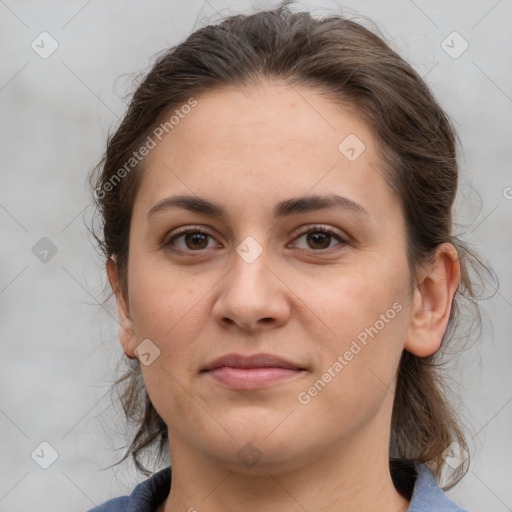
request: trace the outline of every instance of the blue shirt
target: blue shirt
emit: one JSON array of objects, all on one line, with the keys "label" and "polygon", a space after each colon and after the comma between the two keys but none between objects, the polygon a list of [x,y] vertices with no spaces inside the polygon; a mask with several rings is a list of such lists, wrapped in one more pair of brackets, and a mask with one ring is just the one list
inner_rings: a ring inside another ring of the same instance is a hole
[{"label": "blue shirt", "polygon": [[[155,512],[156,508],[162,503],[169,494],[171,483],[171,469],[168,467],[156,473],[146,480],[136,486],[130,496],[116,498],[92,509],[88,512]],[[414,485],[410,499],[410,505],[407,512],[468,512],[449,499],[443,491],[437,484],[430,470],[422,463],[414,462],[417,475],[414,481]]]}]

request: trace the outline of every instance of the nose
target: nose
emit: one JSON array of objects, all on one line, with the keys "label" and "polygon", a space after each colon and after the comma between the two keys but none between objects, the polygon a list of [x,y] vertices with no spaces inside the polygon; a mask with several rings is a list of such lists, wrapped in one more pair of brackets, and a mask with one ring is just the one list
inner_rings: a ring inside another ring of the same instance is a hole
[{"label": "nose", "polygon": [[235,326],[244,331],[256,331],[274,328],[285,324],[290,316],[289,290],[279,275],[268,266],[264,251],[258,258],[250,263],[246,261],[235,252],[233,256],[233,266],[220,282],[220,292],[216,298],[213,310],[215,321],[223,327],[231,328]]}]

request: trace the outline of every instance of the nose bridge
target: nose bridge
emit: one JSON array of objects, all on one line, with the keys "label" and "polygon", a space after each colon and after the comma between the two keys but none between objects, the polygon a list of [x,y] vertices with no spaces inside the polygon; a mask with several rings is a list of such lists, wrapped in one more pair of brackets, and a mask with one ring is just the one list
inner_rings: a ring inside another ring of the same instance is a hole
[{"label": "nose bridge", "polygon": [[248,235],[236,248],[236,250],[232,257],[232,269],[227,284],[229,293],[242,299],[249,293],[253,296],[253,300],[248,302],[255,304],[259,301],[263,300],[268,291],[270,285],[269,278],[270,271],[268,267],[269,259],[269,249],[260,244],[254,237]]},{"label": "nose bridge", "polygon": [[231,269],[222,281],[220,293],[214,306],[214,314],[218,322],[230,324],[234,323],[245,329],[253,329],[262,324],[275,324],[284,321],[288,309],[285,296],[280,288],[280,282],[270,268],[271,264],[270,251],[267,243],[261,244],[253,236],[248,236],[237,246],[230,261]]}]

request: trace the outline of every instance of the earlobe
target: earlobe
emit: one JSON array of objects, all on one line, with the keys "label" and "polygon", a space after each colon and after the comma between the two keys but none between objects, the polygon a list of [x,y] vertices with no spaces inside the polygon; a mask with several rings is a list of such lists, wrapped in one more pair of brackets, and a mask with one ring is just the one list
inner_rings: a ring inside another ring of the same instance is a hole
[{"label": "earlobe", "polygon": [[135,349],[135,340],[133,328],[133,324],[131,318],[127,298],[124,297],[120,286],[116,263],[112,256],[107,260],[107,273],[110,284],[116,299],[120,324],[119,339],[125,353],[129,357],[133,359],[136,358],[134,351]]},{"label": "earlobe", "polygon": [[460,265],[457,252],[454,246],[448,242],[438,246],[434,260],[425,267],[418,271],[418,279],[414,292],[411,310],[410,323],[404,349],[420,357],[431,356],[439,350],[449,321],[453,298],[460,282]]}]

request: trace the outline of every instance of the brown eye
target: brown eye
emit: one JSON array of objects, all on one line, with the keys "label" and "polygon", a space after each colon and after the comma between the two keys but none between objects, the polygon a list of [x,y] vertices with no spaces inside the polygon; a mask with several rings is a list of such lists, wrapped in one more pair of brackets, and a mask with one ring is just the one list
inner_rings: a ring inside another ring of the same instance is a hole
[{"label": "brown eye", "polygon": [[325,249],[329,247],[332,236],[330,234],[322,232],[315,232],[313,233],[309,233],[306,238],[308,243],[312,248],[317,249]]},{"label": "brown eye", "polygon": [[185,244],[188,248],[193,249],[205,249],[208,243],[207,235],[200,233],[188,233],[184,235]]},{"label": "brown eye", "polygon": [[[337,245],[341,248],[345,246],[347,243],[342,236],[333,230],[323,226],[315,226],[300,234],[295,240],[297,241],[304,237],[306,242],[304,246],[296,245],[297,248],[308,250],[319,251],[333,248]],[[332,242],[338,240],[338,244],[331,244]]]},{"label": "brown eye", "polygon": [[164,243],[165,246],[177,251],[188,252],[194,252],[210,248],[208,245],[210,240],[214,240],[212,236],[201,229],[195,228],[193,229],[184,230],[168,239],[168,241]]}]

